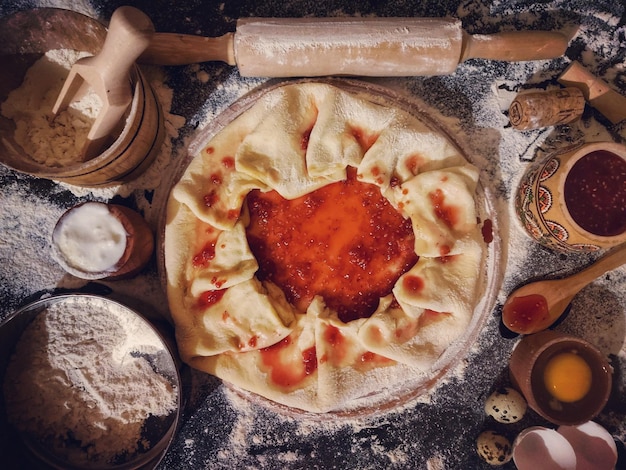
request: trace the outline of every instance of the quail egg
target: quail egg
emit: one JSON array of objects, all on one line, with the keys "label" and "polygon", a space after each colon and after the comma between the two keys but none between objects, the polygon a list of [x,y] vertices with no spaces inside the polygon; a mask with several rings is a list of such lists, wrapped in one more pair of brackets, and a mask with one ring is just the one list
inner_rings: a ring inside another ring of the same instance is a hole
[{"label": "quail egg", "polygon": [[512,449],[511,442],[504,436],[493,431],[487,430],[489,431],[484,431],[477,437],[477,452],[486,462],[494,466],[500,466],[505,464],[510,461],[512,454]]},{"label": "quail egg", "polygon": [[485,405],[485,410],[486,414],[494,418],[497,422],[506,424],[510,423],[514,423],[522,419],[527,409],[527,404],[525,399],[516,389],[505,387],[494,391],[487,399]]}]

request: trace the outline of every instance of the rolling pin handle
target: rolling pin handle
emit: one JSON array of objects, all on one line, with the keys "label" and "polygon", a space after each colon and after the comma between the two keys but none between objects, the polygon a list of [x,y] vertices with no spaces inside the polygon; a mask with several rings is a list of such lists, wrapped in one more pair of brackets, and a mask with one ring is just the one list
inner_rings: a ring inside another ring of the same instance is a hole
[{"label": "rolling pin handle", "polygon": [[234,33],[230,32],[218,37],[206,37],[172,33],[155,33],[148,47],[139,58],[138,62],[146,64],[169,65],[183,65],[213,61],[221,61],[232,66],[236,65],[234,46]]},{"label": "rolling pin handle", "polygon": [[463,34],[463,45],[460,62],[473,58],[507,61],[524,61],[552,59],[562,56],[567,48],[568,44],[567,37],[559,32],[547,31],[512,31],[485,35],[479,34],[475,35]]}]

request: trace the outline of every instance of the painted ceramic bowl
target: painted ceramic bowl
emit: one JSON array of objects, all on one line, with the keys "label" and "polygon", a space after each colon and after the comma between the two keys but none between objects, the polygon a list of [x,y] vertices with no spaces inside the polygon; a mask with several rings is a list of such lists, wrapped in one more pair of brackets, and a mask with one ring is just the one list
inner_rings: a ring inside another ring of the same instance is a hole
[{"label": "painted ceramic bowl", "polygon": [[529,235],[546,247],[562,252],[590,252],[605,249],[626,242],[626,146],[611,142],[597,142],[584,144],[575,148],[553,153],[546,159],[530,167],[522,178],[515,199],[515,211],[523,227]]}]

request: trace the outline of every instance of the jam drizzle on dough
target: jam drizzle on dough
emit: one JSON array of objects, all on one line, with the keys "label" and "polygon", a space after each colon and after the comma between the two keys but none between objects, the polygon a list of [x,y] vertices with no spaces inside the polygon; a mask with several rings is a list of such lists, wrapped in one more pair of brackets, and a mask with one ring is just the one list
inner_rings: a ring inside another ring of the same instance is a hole
[{"label": "jam drizzle on dough", "polygon": [[261,349],[261,359],[264,366],[269,369],[270,378],[273,383],[287,389],[291,388],[298,385],[308,376],[314,373],[317,369],[317,359],[315,346],[306,349],[300,352],[296,345],[292,342],[291,336],[287,336],[282,340],[275,344],[269,347]]}]

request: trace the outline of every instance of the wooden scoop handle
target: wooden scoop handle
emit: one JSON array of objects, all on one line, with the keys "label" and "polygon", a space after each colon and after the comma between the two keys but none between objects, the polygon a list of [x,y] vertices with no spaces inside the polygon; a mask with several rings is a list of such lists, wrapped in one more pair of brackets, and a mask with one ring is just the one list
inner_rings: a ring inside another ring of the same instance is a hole
[{"label": "wooden scoop handle", "polygon": [[516,31],[514,32],[504,32],[486,35],[472,35],[464,34],[464,46],[460,62],[473,58],[508,61],[525,61],[551,59],[564,54],[568,43],[566,36],[558,32],[548,31]]},{"label": "wooden scoop handle", "polygon": [[101,51],[89,61],[89,66],[97,70],[101,78],[97,83],[106,89],[100,89],[92,83],[97,94],[104,93],[109,96],[109,102],[115,102],[117,92],[126,93],[130,92],[129,72],[133,64],[140,55],[148,46],[154,33],[154,27],[150,19],[139,9],[128,6],[123,6],[115,10],[111,18],[106,38]]},{"label": "wooden scoop handle", "polygon": [[109,139],[114,130],[122,121],[123,115],[132,101],[132,89],[129,71],[137,58],[149,44],[154,31],[154,26],[148,17],[140,10],[134,7],[124,6],[114,10],[102,49],[96,56],[79,59],[72,67],[57,99],[52,109],[54,115],[64,109],[80,95],[86,93],[90,88],[102,101],[102,107],[88,134],[82,153],[83,160],[89,159],[97,155]]}]

